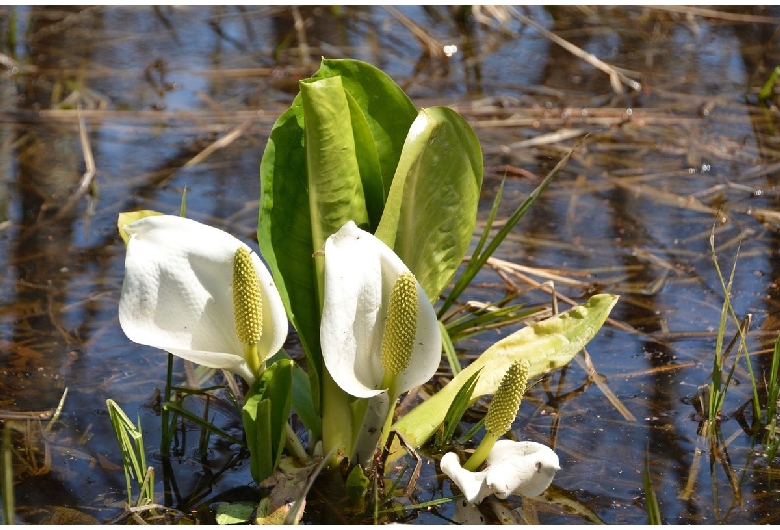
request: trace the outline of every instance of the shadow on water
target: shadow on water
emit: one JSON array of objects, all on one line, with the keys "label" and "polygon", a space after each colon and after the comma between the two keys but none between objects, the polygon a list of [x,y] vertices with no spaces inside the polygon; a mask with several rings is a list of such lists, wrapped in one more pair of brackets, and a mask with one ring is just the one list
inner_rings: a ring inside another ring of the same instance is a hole
[{"label": "shadow on water", "polygon": [[[253,498],[247,463],[232,447],[214,440],[205,459],[197,451],[197,430],[181,439],[170,469],[164,469],[158,456],[159,422],[154,406],[155,391],[164,385],[166,354],[130,343],[119,328],[116,314],[125,250],[115,228],[117,212],[146,208],[176,214],[185,187],[188,216],[227,230],[254,246],[259,190],[259,164],[271,125],[297,92],[297,81],[315,71],[320,56],[357,58],[376,64],[400,83],[418,107],[449,104],[468,119],[482,141],[486,170],[480,220],[484,221],[499,183],[507,177],[500,217],[505,219],[578,139],[590,134],[564,171],[521,222],[464,297],[485,302],[555,277],[556,292],[578,303],[599,290],[622,295],[611,321],[588,347],[595,374],[576,363],[538,383],[526,396],[513,435],[554,445],[563,462],[549,503],[511,498],[504,505],[529,520],[544,523],[646,523],[642,471],[646,455],[665,523],[777,523],[776,462],[767,462],[742,406],[751,398],[745,362],[739,363],[720,425],[724,444],[712,453],[693,404],[698,387],[709,380],[723,295],[709,252],[712,226],[720,267],[727,272],[739,248],[732,302],[738,316],[753,315],[747,343],[757,375],[765,379],[779,322],[778,214],[779,116],[774,100],[760,106],[757,92],[780,61],[779,10],[759,7],[717,12],[701,8],[531,8],[514,13],[506,8],[248,7],[195,8],[0,7],[0,169],[0,419],[14,426],[14,468],[17,514],[19,522],[108,522],[122,513],[126,494],[119,453],[105,409],[105,398],[115,399],[131,418],[141,417],[150,458],[158,469],[158,501],[185,511],[212,504],[231,492]],[[639,90],[584,61],[531,27],[524,16],[642,84]],[[452,494],[431,459],[426,461],[414,502],[426,502]],[[308,522],[331,521],[324,484],[313,491],[307,513]],[[408,513],[413,524],[444,523],[452,514],[452,503]],[[458,344],[464,360],[475,357],[507,329]],[[92,179],[79,132],[79,105],[97,172]],[[68,388],[61,418],[45,431],[46,421]],[[549,303],[550,296],[538,289],[526,295],[529,303]],[[230,411],[221,411],[221,422],[241,431]],[[185,367],[176,362],[176,379],[185,380]],[[459,50],[447,57],[443,47],[453,45]],[[501,260],[527,268],[508,270]]]}]

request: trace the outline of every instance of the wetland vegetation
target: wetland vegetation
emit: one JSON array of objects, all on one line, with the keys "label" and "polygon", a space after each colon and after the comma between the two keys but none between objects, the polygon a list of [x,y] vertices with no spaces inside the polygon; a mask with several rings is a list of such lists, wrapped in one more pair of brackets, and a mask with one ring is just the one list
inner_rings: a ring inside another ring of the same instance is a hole
[{"label": "wetland vegetation", "polygon": [[[778,467],[773,440],[777,411],[778,262],[778,110],[772,74],[780,63],[780,12],[772,7],[719,8],[645,7],[463,8],[437,7],[4,7],[0,8],[0,168],[0,416],[4,429],[3,518],[28,523],[159,521],[213,522],[220,505],[258,500],[247,453],[241,449],[242,421],[230,401],[191,393],[174,395],[183,409],[204,413],[231,438],[208,435],[190,419],[171,432],[171,457],[160,453],[167,360],[165,352],[128,341],[117,318],[126,250],[116,226],[119,212],[153,210],[178,215],[185,190],[187,216],[226,231],[256,250],[261,161],[273,125],[298,93],[298,81],[314,74],[322,57],[358,59],[376,65],[401,86],[416,108],[448,106],[466,120],[480,141],[484,170],[471,253],[488,221],[498,189],[503,189],[490,232],[494,236],[560,160],[572,156],[457,299],[465,314],[507,296],[529,309],[561,312],[602,292],[621,296],[602,329],[571,363],[529,386],[510,434],[555,448],[561,468],[544,497],[486,501],[481,512],[490,522],[715,524],[777,523]],[[453,491],[438,465],[436,451],[424,446],[415,487],[393,496],[374,513],[354,513],[324,474],[310,489],[303,523],[386,521],[444,525],[454,517]],[[131,509],[108,398],[118,404],[142,436],[155,509]],[[453,354],[464,367],[494,343],[523,326],[519,321],[475,335],[464,320]],[[401,415],[452,379],[451,365],[443,362],[431,380],[397,405]],[[177,359],[172,375],[175,386],[191,388],[213,374]],[[384,470],[401,490],[408,484],[415,460],[403,457]],[[455,435],[465,437],[484,415],[487,402],[480,401],[464,415]],[[284,347],[296,358],[304,358],[301,345],[291,333]]]}]

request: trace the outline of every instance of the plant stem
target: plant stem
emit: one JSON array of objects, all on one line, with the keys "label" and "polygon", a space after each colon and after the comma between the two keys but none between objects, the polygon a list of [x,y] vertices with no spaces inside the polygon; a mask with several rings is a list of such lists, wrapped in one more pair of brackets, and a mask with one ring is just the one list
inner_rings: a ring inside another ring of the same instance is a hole
[{"label": "plant stem", "polygon": [[3,508],[2,512],[4,516],[0,520],[2,523],[7,525],[14,524],[15,519],[15,515],[12,460],[11,430],[11,426],[6,422],[2,429],[2,443],[0,443],[0,468],[1,472],[0,481],[0,489]]},{"label": "plant stem", "polygon": [[285,446],[300,462],[304,463],[309,460],[309,456],[289,423],[285,423],[285,427],[286,441]]},{"label": "plant stem", "polygon": [[377,447],[379,448],[383,448],[387,442],[393,422],[394,413],[398,400],[395,391],[395,384],[393,383],[388,390],[388,395],[391,400],[388,412]]},{"label": "plant stem", "polygon": [[322,411],[322,437],[324,454],[330,455],[327,466],[331,467],[338,464],[344,458],[352,454],[354,438],[353,413],[350,403],[349,395],[337,385],[327,370],[323,370],[322,386],[323,392]]},{"label": "plant stem", "polygon": [[[160,452],[163,457],[168,457],[171,443],[171,429],[169,421],[169,412],[167,408],[163,406],[161,413],[162,431]],[[174,357],[171,353],[168,353],[168,358],[166,382],[162,404],[169,403],[171,399],[172,376]]]},{"label": "plant stem", "polygon": [[463,466],[466,470],[474,472],[485,460],[496,442],[501,435],[499,434],[494,434],[490,432],[486,432],[481,442],[475,451]]},{"label": "plant stem", "polygon": [[250,370],[255,376],[255,377],[259,377],[261,372],[265,367],[261,367],[261,365],[259,358],[258,351],[256,342],[249,344],[243,344],[244,353],[244,357],[247,363]]}]

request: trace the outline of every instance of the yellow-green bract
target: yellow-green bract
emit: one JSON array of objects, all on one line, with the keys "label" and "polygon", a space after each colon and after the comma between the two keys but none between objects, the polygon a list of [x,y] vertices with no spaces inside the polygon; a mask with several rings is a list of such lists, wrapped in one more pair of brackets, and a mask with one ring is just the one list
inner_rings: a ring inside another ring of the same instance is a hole
[{"label": "yellow-green bract", "polygon": [[524,328],[494,344],[475,361],[463,370],[438,392],[411,411],[395,424],[394,428],[403,434],[409,443],[415,446],[423,445],[440,425],[457,391],[473,373],[483,367],[487,367],[480,375],[472,395],[472,402],[481,397],[495,392],[504,374],[511,364],[520,359],[526,359],[530,364],[529,378],[541,375],[565,365],[594,337],[608,316],[619,297],[609,294],[601,294],[591,297],[585,305],[576,306],[565,312]]}]

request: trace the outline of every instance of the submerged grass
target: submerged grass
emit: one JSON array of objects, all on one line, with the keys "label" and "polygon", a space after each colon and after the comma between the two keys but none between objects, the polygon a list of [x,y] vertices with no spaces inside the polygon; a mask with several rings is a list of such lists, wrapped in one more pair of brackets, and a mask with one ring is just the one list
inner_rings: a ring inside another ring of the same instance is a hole
[{"label": "submerged grass", "polygon": [[650,463],[649,454],[646,454],[643,470],[643,484],[645,495],[645,506],[648,517],[648,523],[652,525],[659,525],[663,524],[657,497],[652,483],[652,479],[650,469]]},{"label": "submerged grass", "polygon": [[775,460],[780,446],[780,440],[778,437],[777,426],[778,399],[780,396],[780,363],[780,336],[779,334],[774,346],[770,372],[768,381],[766,381],[767,394],[766,409],[766,423],[765,440],[767,459],[771,464]]},{"label": "submerged grass", "polygon": [[[743,355],[749,372],[752,390],[752,403],[754,417],[760,417],[760,410],[758,387],[746,343],[746,335],[750,320],[749,315],[746,319],[746,325],[741,324],[731,303],[733,282],[737,267],[737,260],[740,252],[738,247],[733,261],[728,281],[725,280],[718,263],[715,244],[715,227],[713,226],[710,238],[710,246],[714,265],[724,296],[724,302],[721,310],[712,369],[708,407],[708,420],[712,424],[719,420],[728,389],[741,354]],[[734,341],[724,351],[723,344],[727,321],[729,316],[737,326],[737,334],[734,339],[738,341],[736,356],[727,374],[724,368],[726,359]]]}]

